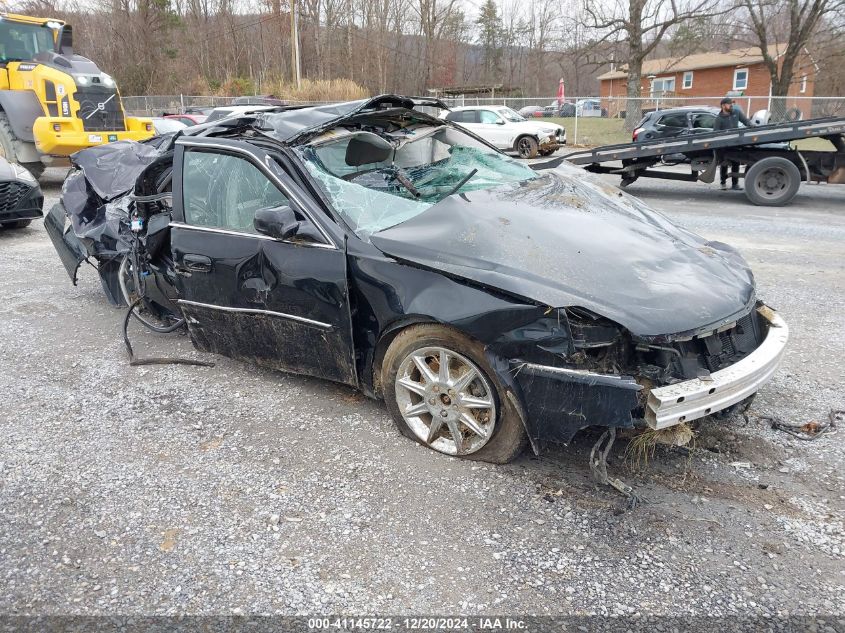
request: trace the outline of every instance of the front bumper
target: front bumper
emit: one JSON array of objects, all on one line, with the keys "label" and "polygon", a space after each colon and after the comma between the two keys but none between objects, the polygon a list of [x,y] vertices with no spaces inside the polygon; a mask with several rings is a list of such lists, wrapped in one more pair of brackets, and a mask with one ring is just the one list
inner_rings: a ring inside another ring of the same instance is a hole
[{"label": "front bumper", "polygon": [[[82,120],[70,117],[45,117],[38,117],[33,125],[33,133],[38,151],[44,154],[56,156],[68,156],[82,149],[111,142],[126,140],[141,141],[151,138],[154,134],[153,129],[147,130],[147,123],[152,127],[151,119],[128,117],[126,119],[127,131],[84,131]],[[54,125],[58,126],[61,130],[55,131]]]},{"label": "front bumper", "polygon": [[42,218],[43,196],[40,188],[37,184],[33,185],[16,180],[0,182],[0,223],[14,222],[20,220]]},{"label": "front bumper", "polygon": [[788,325],[776,312],[762,304],[757,311],[769,323],[769,329],[763,342],[755,351],[736,363],[711,374],[709,379],[694,379],[651,390],[647,402],[645,418],[651,428],[660,429],[697,419],[724,409],[743,400],[753,394],[772,377],[781,361],[789,335]]},{"label": "front bumper", "polygon": [[548,135],[544,137],[540,137],[538,142],[540,151],[554,151],[563,147],[566,143],[566,136],[564,131],[560,136],[552,135]]}]

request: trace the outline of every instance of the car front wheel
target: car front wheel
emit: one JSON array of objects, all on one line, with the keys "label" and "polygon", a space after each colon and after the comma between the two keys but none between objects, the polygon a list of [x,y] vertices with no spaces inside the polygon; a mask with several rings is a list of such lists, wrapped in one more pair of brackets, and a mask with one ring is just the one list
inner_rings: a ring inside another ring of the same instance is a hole
[{"label": "car front wheel", "polygon": [[523,136],[518,139],[516,143],[516,149],[519,156],[526,159],[534,158],[538,155],[539,147],[537,140],[529,136]]},{"label": "car front wheel", "polygon": [[457,457],[499,463],[510,462],[524,449],[526,438],[522,423],[513,403],[487,361],[481,344],[443,326],[424,324],[406,328],[393,340],[386,353],[382,365],[382,385],[387,406],[402,433],[429,448]]}]

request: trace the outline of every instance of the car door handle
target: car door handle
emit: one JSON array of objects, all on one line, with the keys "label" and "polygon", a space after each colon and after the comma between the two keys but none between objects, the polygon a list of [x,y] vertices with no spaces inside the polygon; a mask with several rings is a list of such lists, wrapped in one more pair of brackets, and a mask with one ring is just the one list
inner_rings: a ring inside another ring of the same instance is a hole
[{"label": "car door handle", "polygon": [[206,256],[195,254],[185,254],[182,259],[182,263],[185,269],[192,272],[210,272],[212,268],[212,259]]}]

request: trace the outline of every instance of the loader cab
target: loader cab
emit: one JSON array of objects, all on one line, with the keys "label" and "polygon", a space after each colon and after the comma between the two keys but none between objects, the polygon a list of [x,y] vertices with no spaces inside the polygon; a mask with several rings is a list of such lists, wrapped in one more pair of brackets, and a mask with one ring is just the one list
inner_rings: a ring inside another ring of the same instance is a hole
[{"label": "loader cab", "polygon": [[33,21],[29,18],[23,20],[12,16],[0,14],[0,64],[5,65],[12,61],[24,62],[37,60],[42,55],[59,51],[59,34],[66,25],[59,21],[50,20],[40,21]]},{"label": "loader cab", "polygon": [[76,54],[73,49],[73,33],[71,27],[60,20],[0,12],[0,155],[11,162],[23,165],[37,178],[48,164],[66,164],[68,156],[87,147],[122,140],[140,141],[151,137],[154,132],[151,119],[126,115],[114,79],[89,59]]}]

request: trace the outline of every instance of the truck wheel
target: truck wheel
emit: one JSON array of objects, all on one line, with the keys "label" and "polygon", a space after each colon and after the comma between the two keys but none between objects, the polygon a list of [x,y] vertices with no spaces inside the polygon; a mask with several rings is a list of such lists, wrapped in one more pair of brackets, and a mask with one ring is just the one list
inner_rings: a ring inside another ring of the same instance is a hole
[{"label": "truck wheel", "polygon": [[745,195],[753,204],[763,206],[782,206],[788,203],[798,191],[801,181],[800,171],[796,165],[787,159],[780,157],[769,157],[752,164],[745,174]]},{"label": "truck wheel", "polygon": [[516,140],[516,150],[520,157],[525,159],[534,158],[538,155],[539,147],[537,140],[529,136],[523,136]]},{"label": "truck wheel", "polygon": [[7,116],[5,112],[0,112],[0,156],[10,162],[19,164],[26,168],[33,176],[37,181],[43,173],[45,168],[44,164],[40,162],[35,162],[21,163],[18,159],[18,153],[17,148],[23,143],[15,135],[12,129]]}]

